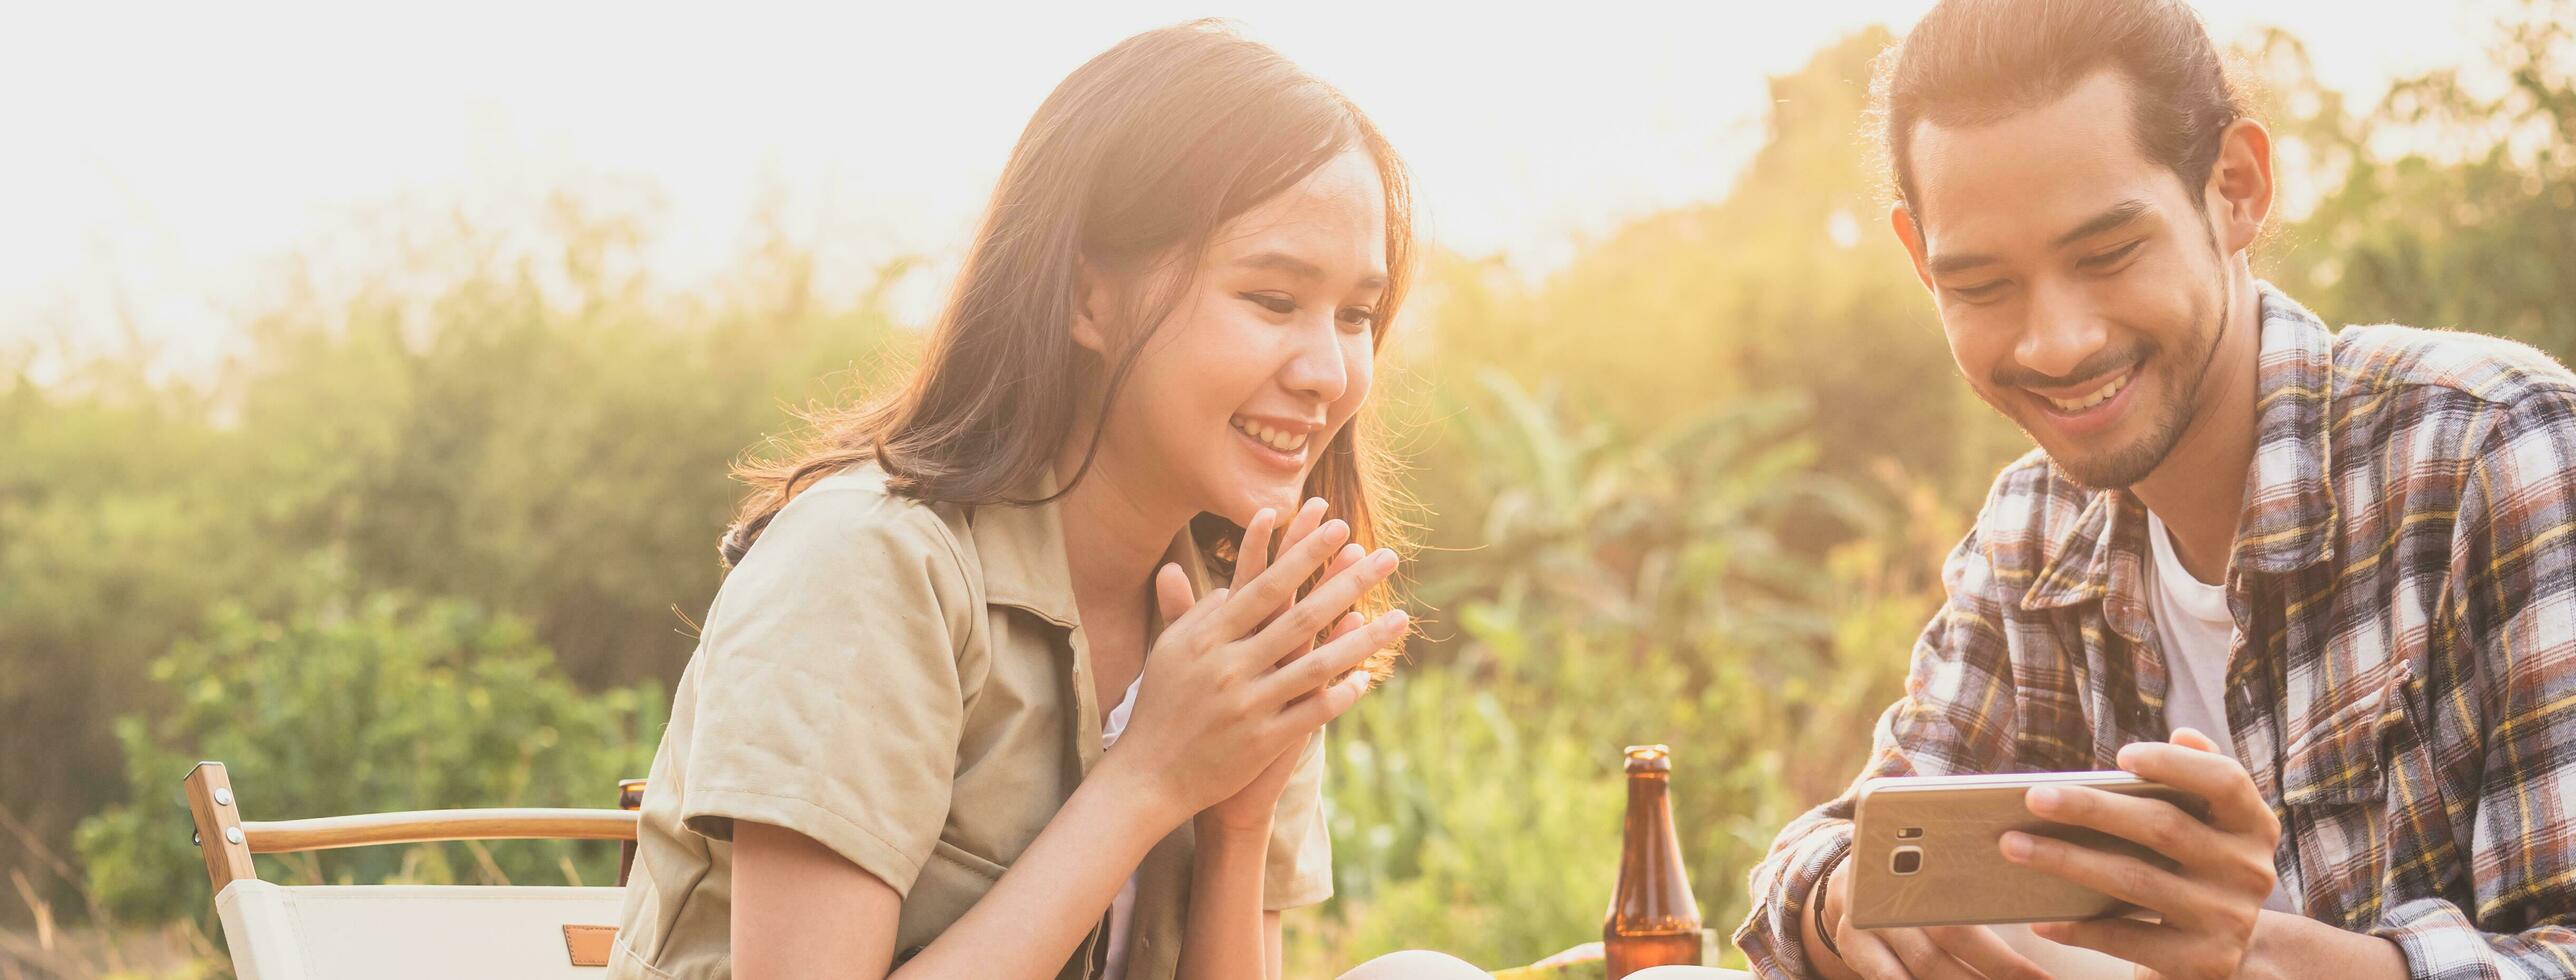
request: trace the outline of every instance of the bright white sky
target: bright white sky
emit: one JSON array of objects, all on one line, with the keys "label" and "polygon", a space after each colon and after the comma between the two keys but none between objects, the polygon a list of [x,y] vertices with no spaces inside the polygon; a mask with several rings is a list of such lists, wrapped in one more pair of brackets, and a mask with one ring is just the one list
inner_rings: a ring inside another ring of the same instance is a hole
[{"label": "bright white sky", "polygon": [[[564,4],[469,0],[403,7],[326,0],[302,3],[20,3],[0,26],[0,345],[66,342],[95,350],[133,332],[181,368],[219,357],[290,255],[329,261],[370,214],[463,208],[480,220],[523,221],[553,188],[648,187],[659,195],[655,273],[681,285],[704,281],[749,246],[764,201],[835,266],[859,270],[898,254],[954,255],[1027,115],[1066,71],[1127,34],[1194,16],[1221,14],[1341,87],[1377,118],[1415,168],[1429,238],[1466,253],[1505,253],[1520,270],[1543,274],[1579,243],[1643,212],[1721,196],[1762,135],[1766,76],[1795,69],[1822,45],[1871,23],[1910,24],[1929,0],[1648,1],[1601,5],[1408,4],[1335,0],[1290,4],[1116,0],[1036,4],[849,3],[708,5],[684,12],[632,3]],[[2350,0],[2201,0],[2199,6],[2222,43],[2271,22],[2307,38],[2326,83],[2374,99],[2390,78],[2480,55],[2495,3],[2355,3]]]}]

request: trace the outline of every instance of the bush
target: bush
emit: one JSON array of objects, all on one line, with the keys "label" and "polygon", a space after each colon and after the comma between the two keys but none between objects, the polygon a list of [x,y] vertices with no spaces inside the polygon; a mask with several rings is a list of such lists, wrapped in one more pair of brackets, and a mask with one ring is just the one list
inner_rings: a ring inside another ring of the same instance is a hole
[{"label": "bush", "polygon": [[[282,621],[256,619],[237,606],[219,607],[200,638],[182,643],[150,667],[150,683],[167,690],[170,711],[117,719],[133,801],[84,820],[75,835],[92,891],[108,912],[129,920],[162,920],[211,909],[181,782],[198,759],[226,762],[245,813],[261,820],[407,809],[482,806],[605,806],[613,801],[615,780],[645,773],[669,703],[656,684],[581,693],[558,675],[552,656],[516,618],[490,616],[468,602],[373,594],[349,600],[326,599]],[[614,879],[615,847],[601,843],[515,842],[499,845],[420,845],[259,857],[263,879],[301,883],[511,881],[523,883],[605,883]]]}]

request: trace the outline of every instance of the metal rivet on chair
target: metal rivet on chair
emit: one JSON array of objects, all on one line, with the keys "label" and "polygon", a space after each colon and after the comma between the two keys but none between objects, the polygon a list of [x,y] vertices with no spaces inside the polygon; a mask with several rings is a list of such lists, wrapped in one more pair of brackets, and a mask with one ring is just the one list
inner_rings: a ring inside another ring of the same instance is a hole
[{"label": "metal rivet on chair", "polygon": [[242,844],[244,841],[243,833],[239,827],[227,827],[225,831],[225,837],[230,843],[237,844]]},{"label": "metal rivet on chair", "polygon": [[230,806],[233,802],[232,794],[228,788],[216,788],[213,793],[213,799],[216,804],[222,806]]}]

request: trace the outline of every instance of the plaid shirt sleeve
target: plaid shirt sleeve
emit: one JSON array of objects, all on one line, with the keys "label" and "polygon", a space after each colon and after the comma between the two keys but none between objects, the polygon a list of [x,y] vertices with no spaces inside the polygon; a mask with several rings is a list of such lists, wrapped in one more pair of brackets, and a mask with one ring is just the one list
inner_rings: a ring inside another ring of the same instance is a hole
[{"label": "plaid shirt sleeve", "polygon": [[1762,977],[1801,977],[1813,974],[1798,938],[1817,879],[1851,847],[1851,824],[1859,781],[1874,777],[1997,771],[2011,764],[2015,722],[2013,673],[2007,654],[2000,602],[1989,560],[1973,530],[1946,560],[1943,575],[1947,599],[1914,646],[1905,696],[1884,712],[1876,725],[1871,759],[1859,778],[1841,796],[1797,818],[1785,828],[1751,876],[1752,909],[1733,939]]},{"label": "plaid shirt sleeve", "polygon": [[2450,578],[2460,649],[2473,653],[2475,678],[2458,688],[2483,724],[2467,741],[2482,748],[2482,776],[2474,786],[2444,785],[2435,790],[2474,796],[2465,861],[2476,909],[2435,897],[2413,898],[2388,907],[2371,933],[2397,942],[2414,977],[2576,977],[2576,393],[2553,388],[2525,395],[2497,416],[2462,488]]}]

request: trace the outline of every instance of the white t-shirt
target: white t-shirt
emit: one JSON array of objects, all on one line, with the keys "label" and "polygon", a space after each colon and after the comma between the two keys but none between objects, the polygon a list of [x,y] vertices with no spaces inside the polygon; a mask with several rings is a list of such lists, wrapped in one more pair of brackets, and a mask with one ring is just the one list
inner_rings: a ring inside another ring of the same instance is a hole
[{"label": "white t-shirt", "polygon": [[[2149,512],[2148,529],[2153,557],[2146,570],[2151,617],[2169,678],[2165,703],[2167,729],[2190,727],[2204,733],[2224,752],[2250,767],[2257,761],[2244,759],[2237,751],[2229,725],[2226,703],[2227,668],[2236,629],[2227,601],[2225,585],[2202,583],[2184,567],[2161,519]],[[2284,888],[2278,883],[2263,908],[2295,913],[2298,909]]]},{"label": "white t-shirt", "polygon": [[2227,665],[2236,630],[2223,584],[2200,583],[2181,562],[2164,523],[2150,512],[2147,520],[2153,558],[2148,574],[2151,615],[2170,681],[2166,698],[2166,729],[2192,727],[2207,735],[2227,754],[2236,755],[2225,703]]}]

